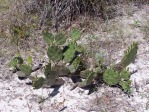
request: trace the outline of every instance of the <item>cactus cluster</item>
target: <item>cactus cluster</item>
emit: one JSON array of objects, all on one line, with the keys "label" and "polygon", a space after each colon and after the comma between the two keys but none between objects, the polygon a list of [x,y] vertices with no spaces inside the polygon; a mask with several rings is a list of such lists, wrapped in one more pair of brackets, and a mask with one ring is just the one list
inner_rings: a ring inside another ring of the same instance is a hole
[{"label": "cactus cluster", "polygon": [[121,62],[116,65],[115,66],[108,69],[104,72],[103,76],[104,82],[108,84],[109,85],[116,85],[116,84],[120,85],[125,92],[131,91],[130,90],[130,86],[131,82],[130,78],[131,74],[127,69],[126,71],[126,67],[135,60],[138,48],[138,44],[137,42],[133,42],[133,44],[128,47],[128,49],[124,52],[124,56],[121,61]]},{"label": "cactus cluster", "polygon": [[114,70],[111,68],[109,69],[108,69],[104,72],[103,77],[104,82],[111,86],[114,85],[118,85],[122,87],[122,88],[125,92],[129,92],[130,90],[130,83],[131,85],[130,77],[131,75],[129,71],[125,70],[124,70],[119,73],[119,72]]},{"label": "cactus cluster", "polygon": [[[43,85],[45,84],[49,86],[52,86],[59,77],[68,75],[69,73],[73,73],[77,71],[77,70],[80,65],[80,61],[81,63],[80,57],[78,55],[82,48],[81,47],[77,45],[76,41],[79,39],[80,35],[81,34],[79,30],[74,28],[72,31],[70,36],[71,38],[70,42],[66,45],[64,46],[62,45],[66,43],[66,39],[68,38],[65,34],[61,33],[54,35],[50,33],[46,32],[43,33],[43,37],[46,42],[48,43],[48,47],[47,54],[49,58],[49,62],[45,67],[44,73],[45,77],[46,78],[40,78],[33,81],[33,86],[35,89],[39,88]],[[69,63],[69,65],[67,66],[63,64],[62,66],[58,65],[57,63],[58,63],[63,60],[65,63]],[[55,65],[51,66],[50,60],[51,61],[55,63],[56,63]],[[67,46],[67,50],[66,48]]]},{"label": "cactus cluster", "polygon": [[69,77],[78,75],[83,79],[85,79],[81,82],[80,82],[78,86],[82,87],[87,86],[93,84],[97,84],[99,80],[101,80],[105,83],[111,86],[116,85],[118,85],[126,92],[130,91],[130,85],[131,83],[130,78],[131,74],[130,73],[126,68],[131,62],[133,62],[136,56],[138,48],[138,46],[137,42],[135,42],[124,52],[124,56],[121,61],[117,64],[113,66],[108,66],[108,67],[103,64],[104,60],[105,59],[101,56],[104,54],[97,53],[95,56],[97,64],[92,68],[88,68],[84,66],[83,66],[82,62],[83,64],[84,59],[82,59],[84,54],[86,54],[82,52],[84,51],[82,47],[77,44],[77,40],[80,38],[81,32],[77,29],[74,28],[71,32],[69,40],[67,39],[68,37],[63,33],[61,33],[54,35],[50,33],[46,32],[43,33],[43,37],[45,41],[46,41],[48,45],[47,54],[49,58],[49,62],[44,68],[44,77],[40,77],[36,76],[31,78],[32,77],[29,77],[33,71],[31,67],[30,66],[28,66],[32,64],[32,60],[29,56],[28,61],[29,64],[24,64],[23,61],[22,57],[15,57],[10,63],[12,67],[16,70],[19,70],[26,74],[26,77],[30,78],[33,82],[33,88],[38,89],[45,85],[51,86],[55,84],[57,80],[63,80],[59,77],[63,77],[65,76]]}]

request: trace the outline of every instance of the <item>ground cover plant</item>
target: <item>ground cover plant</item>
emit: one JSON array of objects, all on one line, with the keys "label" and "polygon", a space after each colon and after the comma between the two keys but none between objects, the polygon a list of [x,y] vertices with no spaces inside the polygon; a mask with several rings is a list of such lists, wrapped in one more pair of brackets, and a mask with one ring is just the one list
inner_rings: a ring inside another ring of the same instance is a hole
[{"label": "ground cover plant", "polygon": [[32,85],[34,89],[38,89],[44,86],[45,85],[51,86],[55,85],[55,83],[61,81],[59,80],[64,80],[60,77],[78,77],[82,80],[75,83],[73,89],[78,86],[79,87],[85,87],[93,84],[97,85],[100,83],[105,83],[110,86],[117,86],[121,88],[124,92],[130,93],[130,88],[131,82],[130,78],[131,74],[128,69],[126,69],[127,66],[135,60],[138,48],[138,44],[137,42],[133,42],[124,53],[124,55],[122,59],[119,63],[116,64],[112,63],[109,65],[104,65],[103,63],[103,59],[100,55],[96,54],[96,63],[93,68],[88,68],[84,63],[88,61],[83,57],[86,57],[85,48],[77,43],[81,35],[81,33],[78,29],[74,28],[70,31],[70,36],[67,35],[63,33],[54,34],[47,32],[43,32],[43,37],[48,46],[47,53],[48,58],[49,56],[49,62],[44,67],[44,76],[40,77],[38,75],[34,76],[30,75],[34,72],[40,69],[42,65],[38,66],[38,67],[33,69],[31,65],[32,61],[31,57],[28,58],[28,64],[26,64],[21,56],[14,57],[11,61],[10,64],[13,68],[13,73],[21,71],[21,72],[25,74],[17,76],[22,79],[27,78],[28,78],[32,81]]}]

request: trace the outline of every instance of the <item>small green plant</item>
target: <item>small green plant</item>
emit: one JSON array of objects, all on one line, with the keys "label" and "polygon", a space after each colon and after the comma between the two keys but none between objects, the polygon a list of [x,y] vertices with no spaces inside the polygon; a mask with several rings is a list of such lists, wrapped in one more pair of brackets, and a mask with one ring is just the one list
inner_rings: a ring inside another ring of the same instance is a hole
[{"label": "small green plant", "polygon": [[141,22],[138,20],[134,20],[133,24],[132,25],[133,28],[137,28],[141,26]]}]

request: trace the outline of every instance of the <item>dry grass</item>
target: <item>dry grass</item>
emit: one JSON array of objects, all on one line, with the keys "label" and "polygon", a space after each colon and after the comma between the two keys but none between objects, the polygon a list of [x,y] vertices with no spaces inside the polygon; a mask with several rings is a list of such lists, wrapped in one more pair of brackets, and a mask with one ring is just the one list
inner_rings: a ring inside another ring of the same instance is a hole
[{"label": "dry grass", "polygon": [[[87,32],[90,29],[93,29],[98,30],[94,27],[98,25],[92,21],[94,21],[93,17],[94,18],[99,18],[95,20],[102,19],[107,21],[108,20],[117,16],[117,4],[131,3],[132,1],[130,0],[124,1],[126,2],[119,0],[120,1],[112,0],[106,0],[108,1],[100,0],[85,0],[87,1],[81,0],[70,0],[70,2],[62,1],[58,0],[56,3],[51,1],[45,0],[46,1],[40,0],[15,0],[11,1],[7,0],[1,0],[0,11],[0,17],[2,18],[0,21],[1,26],[0,27],[0,37],[7,37],[11,38],[16,45],[19,45],[20,40],[23,40],[29,37],[35,37],[35,34],[38,32],[37,29],[44,30],[50,30],[54,28],[54,30],[59,31],[63,28],[64,31],[70,27],[74,27],[73,25],[77,23],[80,29],[88,29]],[[117,36],[123,37],[123,33],[122,29],[114,27],[114,29],[118,31],[113,33]],[[129,5],[128,6],[127,11],[126,11],[128,15],[132,15],[134,11],[130,8],[133,6]],[[147,0],[141,0],[139,1],[133,1],[133,2],[140,3],[146,3],[149,1]],[[142,30],[146,32],[147,28],[145,26]],[[84,15],[82,16],[80,20],[80,15]]]}]

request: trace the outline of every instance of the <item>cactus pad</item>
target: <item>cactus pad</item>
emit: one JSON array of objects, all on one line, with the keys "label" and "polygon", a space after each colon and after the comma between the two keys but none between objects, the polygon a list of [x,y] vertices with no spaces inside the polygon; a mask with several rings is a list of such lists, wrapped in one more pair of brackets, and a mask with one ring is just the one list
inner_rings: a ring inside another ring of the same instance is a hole
[{"label": "cactus pad", "polygon": [[44,75],[47,76],[47,74],[51,72],[51,63],[48,63],[45,67],[44,71]]},{"label": "cactus pad", "polygon": [[64,59],[68,64],[71,60],[72,62],[72,60],[74,57],[75,50],[75,46],[72,44],[71,44],[68,49],[64,54]]},{"label": "cactus pad", "polygon": [[120,79],[119,78],[119,74],[117,72],[112,69],[108,69],[104,72],[103,77],[104,82],[108,84],[109,85],[115,85],[119,83]]},{"label": "cactus pad", "polygon": [[131,81],[129,80],[127,81],[120,81],[119,84],[122,88],[124,91],[125,92],[126,92],[130,91],[130,87]]},{"label": "cactus pad", "polygon": [[57,45],[61,45],[65,43],[66,41],[66,36],[62,33],[58,33],[60,34],[55,35],[55,42]]},{"label": "cactus pad", "polygon": [[81,33],[78,29],[74,28],[73,28],[71,32],[71,37],[74,43],[75,42],[80,38]]},{"label": "cactus pad", "polygon": [[84,70],[80,72],[80,76],[85,79],[87,78],[90,73],[90,70],[86,69],[88,70]]},{"label": "cactus pad", "polygon": [[46,80],[42,77],[38,77],[40,78],[36,78],[33,82],[33,85],[34,89],[38,89],[42,87],[45,81]]},{"label": "cactus pad", "polygon": [[135,60],[138,48],[138,43],[137,42],[133,42],[133,44],[129,47],[128,48],[125,52],[124,55],[124,57],[123,57],[121,62],[120,63],[123,68],[127,67],[129,64]]},{"label": "cactus pad", "polygon": [[46,75],[46,80],[45,81],[46,85],[51,86],[55,83],[56,78],[58,78],[58,73],[55,71],[49,71],[51,72]]},{"label": "cactus pad", "polygon": [[131,73],[129,71],[125,70],[124,70],[120,73],[120,77],[122,80],[126,80],[125,81],[130,79]]},{"label": "cactus pad", "polygon": [[24,73],[27,75],[30,75],[32,71],[32,68],[30,66],[23,64],[19,66],[19,69]]},{"label": "cactus pad", "polygon": [[44,34],[43,32],[43,37],[46,42],[50,45],[53,43],[54,39],[54,38],[53,34],[46,32]]},{"label": "cactus pad", "polygon": [[11,60],[10,65],[11,66],[13,67],[16,68],[18,64],[23,64],[23,58],[21,57],[15,57]]},{"label": "cactus pad", "polygon": [[30,55],[27,59],[28,64],[31,65],[32,65],[32,61],[33,63],[32,58]]},{"label": "cactus pad", "polygon": [[87,75],[86,73],[87,78],[82,82],[81,82],[79,86],[82,87],[88,86],[88,85],[92,84],[95,74],[94,76],[94,72],[90,71],[90,73],[89,71]]},{"label": "cactus pad", "polygon": [[49,58],[50,59],[54,61],[60,61],[62,59],[63,55],[63,54],[60,48],[56,46],[49,46],[47,53],[47,54]]},{"label": "cactus pad", "polygon": [[69,67],[70,72],[73,73],[77,71],[75,70],[77,70],[79,66],[81,61],[80,57],[77,57],[71,64]]}]

